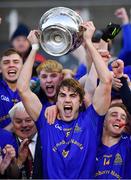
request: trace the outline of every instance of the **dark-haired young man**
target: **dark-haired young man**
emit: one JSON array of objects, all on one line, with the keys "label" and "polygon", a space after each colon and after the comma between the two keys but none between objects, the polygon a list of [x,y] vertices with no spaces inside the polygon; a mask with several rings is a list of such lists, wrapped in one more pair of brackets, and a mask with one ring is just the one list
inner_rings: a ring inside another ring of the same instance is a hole
[{"label": "dark-haired young man", "polygon": [[5,128],[11,121],[9,117],[8,111],[11,109],[14,104],[20,101],[20,98],[16,89],[16,83],[21,70],[23,65],[23,61],[21,56],[20,55],[16,50],[12,49],[7,49],[2,55],[0,59],[0,66],[2,74],[2,80],[0,80],[0,126],[1,128]]},{"label": "dark-haired young man", "polygon": [[[96,178],[99,179],[130,179],[131,177],[130,169],[131,161],[131,135],[130,137],[131,128],[130,124],[131,118],[126,108],[122,102],[120,104],[120,100],[124,102],[127,107],[127,108],[131,107],[129,105],[130,100],[128,103],[125,103],[128,100],[126,96],[129,94],[130,96],[130,91],[126,81],[123,85],[120,80],[126,80],[123,73],[124,65],[123,61],[119,60],[117,60],[112,63],[112,69],[114,74],[114,78],[113,87],[120,89],[120,96],[122,96],[122,99],[117,100],[117,103],[112,103],[105,117],[102,136],[101,143],[98,150],[97,157],[97,163]],[[121,95],[122,91],[123,91],[123,93],[125,88],[127,94],[125,95]]]},{"label": "dark-haired young man", "polygon": [[131,142],[130,135],[126,133],[126,128],[128,128],[130,119],[129,113],[127,112],[126,107],[122,104],[117,103],[111,105],[105,117],[103,128],[102,141],[100,146],[99,147],[97,155],[97,163],[96,178],[99,179],[130,179],[131,177],[130,170],[128,165],[130,164],[131,155],[130,150],[131,152]]},{"label": "dark-haired young man", "polygon": [[[49,125],[44,115],[44,109],[37,96],[30,90],[29,85],[29,79],[24,75],[27,69],[28,62],[26,61],[20,75],[17,86],[19,92],[25,107],[27,111],[32,118],[36,123],[41,140],[42,147],[43,165],[44,178],[59,178],[66,179],[91,178],[94,176],[95,166],[95,161],[97,145],[97,126],[99,122],[103,117],[109,107],[110,101],[111,85],[112,77],[97,51],[94,47],[91,40],[93,34],[95,29],[94,24],[90,21],[82,25],[87,29],[84,33],[84,39],[89,51],[90,51],[100,79],[100,83],[96,90],[93,98],[93,102],[84,112],[80,112],[80,108],[82,104],[84,92],[80,85],[76,80],[72,79],[66,79],[62,81],[59,88],[57,92],[57,99],[56,103],[60,114],[60,120],[56,119],[55,123],[53,125]],[[32,49],[30,57],[34,57],[36,50]],[[101,101],[98,102],[99,97],[101,97]]]}]

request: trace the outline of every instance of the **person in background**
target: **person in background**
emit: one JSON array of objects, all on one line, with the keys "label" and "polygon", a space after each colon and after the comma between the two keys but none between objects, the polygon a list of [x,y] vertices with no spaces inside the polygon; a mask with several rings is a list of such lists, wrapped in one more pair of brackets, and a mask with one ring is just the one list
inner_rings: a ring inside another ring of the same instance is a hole
[{"label": "person in background", "polygon": [[[87,49],[85,45],[86,52],[88,56],[88,59],[90,63],[87,64],[90,64],[90,68],[89,73],[85,75],[79,79],[80,84],[83,86],[86,93],[86,96],[88,96],[88,98],[85,98],[85,100],[88,99],[87,104],[89,100],[89,102],[92,102],[92,98],[94,95],[95,90],[99,82],[99,80],[98,75],[93,62],[92,59],[92,58],[89,51],[88,52],[88,47]],[[108,43],[101,39],[100,41],[95,43],[93,41],[93,44],[96,49],[101,56],[103,61],[107,67],[108,65],[108,63],[110,58],[110,54],[108,50]]]},{"label": "person in background", "polygon": [[[24,63],[25,62],[31,50],[31,45],[27,38],[27,35],[28,37],[30,31],[28,27],[24,24],[19,24],[18,26],[12,35],[10,41],[11,47],[15,48],[21,55],[23,59]],[[46,62],[45,61],[45,57],[41,54],[37,52],[35,58],[35,62],[33,68],[32,77],[35,81],[37,80],[36,77],[37,76],[36,69],[40,63]]]},{"label": "person in background", "polygon": [[[2,74],[0,69],[0,79],[2,79]],[[0,24],[1,26],[2,19],[0,16]]]},{"label": "person in background", "polygon": [[29,33],[29,29],[26,25],[22,24],[19,24],[17,28],[12,35],[10,39],[11,46],[17,50],[21,55],[23,59],[23,61],[25,61],[29,53],[30,49],[30,44],[27,38],[27,37]]},{"label": "person in background", "polygon": [[130,36],[131,32],[131,26],[127,12],[125,8],[124,7],[116,9],[115,14],[116,17],[121,20],[122,26],[121,24],[122,30],[122,47],[119,53],[118,54],[118,58],[123,60],[125,65],[126,66],[131,65],[130,56],[131,58],[131,34]]},{"label": "person in background", "polygon": [[[37,132],[37,130],[34,122],[31,118],[27,113],[21,101],[13,106],[9,112],[10,117],[12,121],[14,135],[14,139],[16,143],[17,159],[17,166],[18,166],[20,171],[19,174],[19,178],[23,178],[30,179],[28,178],[37,179],[41,179],[43,178],[42,167],[42,157],[41,153],[42,149],[39,135]],[[29,163],[30,161],[31,167],[29,167]],[[29,162],[29,157],[31,158]]]},{"label": "person in background", "polygon": [[[63,71],[63,66],[61,64],[54,60],[47,60],[46,62],[39,65],[37,69],[37,73],[39,78],[40,84],[40,89],[37,94],[37,95],[41,101],[44,106],[46,107],[50,105],[54,104],[55,100],[56,93],[58,85],[59,85],[63,78],[62,69]],[[29,71],[28,73],[30,73]]]},{"label": "person in background", "polygon": [[14,104],[20,101],[20,97],[16,89],[16,83],[23,65],[23,61],[21,55],[14,49],[9,49],[4,52],[3,53],[0,58],[0,65],[2,74],[2,78],[0,81],[0,99],[1,97],[0,104],[0,127],[2,128],[6,128],[9,130],[11,130],[10,121],[11,123],[8,112],[12,108]]},{"label": "person in background", "polygon": [[131,120],[131,118],[126,108],[123,104],[116,103],[111,105],[105,117],[103,128],[102,138],[101,139],[101,143],[98,149],[96,161],[96,173],[95,178],[98,179],[129,179],[131,178],[130,173],[130,168],[126,165],[129,165],[131,160],[130,152],[131,150],[131,141],[130,134],[126,133],[127,129],[129,128],[129,124]]},{"label": "person in background", "polygon": [[116,17],[121,20],[122,26],[121,24],[122,30],[122,48],[121,48],[119,53],[118,54],[118,58],[124,61],[124,65],[125,65],[124,69],[124,73],[128,75],[131,80],[131,23],[130,23],[128,14],[125,8],[123,7],[121,8],[116,9],[115,14]]},{"label": "person in background", "polygon": [[18,174],[19,174],[17,170],[18,169],[16,163],[16,153],[17,145],[13,135],[14,134],[10,132],[1,128],[0,129],[0,140],[1,138],[0,143],[0,178],[6,179],[7,178],[11,178],[15,179],[18,178]]},{"label": "person in background", "polygon": [[0,178],[3,179],[7,179],[11,178],[11,179],[13,178],[14,179],[18,178],[18,174],[16,162],[15,160],[16,154],[15,150],[13,146],[9,144],[6,144],[4,148],[2,149],[0,145]]},{"label": "person in background", "polygon": [[113,83],[113,87],[116,91],[117,94],[119,94],[119,96],[126,107],[129,113],[131,114],[131,92],[128,82],[128,77],[125,73],[124,75],[124,62],[121,60],[117,60],[113,62],[112,65],[112,69],[114,74]]},{"label": "person in background", "polygon": [[[113,102],[110,107],[105,117],[103,128],[102,138],[101,139],[101,143],[98,149],[97,158],[97,163],[96,178],[99,179],[131,179],[129,167],[131,159],[130,153],[131,149],[131,137],[130,139],[131,131],[131,117],[124,104],[120,103],[120,99],[115,103]],[[117,89],[121,89],[119,94],[121,98],[125,104],[129,108],[128,104],[130,104],[130,100],[126,102],[127,98],[124,96],[131,97],[127,95],[131,95],[131,93],[127,84],[127,81],[123,74],[124,64],[122,60],[117,60],[112,63],[113,77],[114,77],[113,82],[113,87],[116,87]],[[121,94],[125,88],[127,94],[123,95]],[[123,85],[121,81],[125,83]]]}]

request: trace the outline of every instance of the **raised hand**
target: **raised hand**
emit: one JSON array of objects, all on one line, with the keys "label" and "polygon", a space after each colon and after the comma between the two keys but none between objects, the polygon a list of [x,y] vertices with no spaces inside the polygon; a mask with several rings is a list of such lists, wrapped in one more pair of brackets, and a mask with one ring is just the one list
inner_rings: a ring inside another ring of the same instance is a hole
[{"label": "raised hand", "polygon": [[126,9],[124,7],[117,9],[115,12],[115,16],[121,20],[122,22],[122,24],[128,24],[129,23],[129,19]]},{"label": "raised hand", "polygon": [[21,167],[26,160],[27,159],[29,148],[28,150],[29,140],[27,138],[25,139],[21,142],[21,144],[19,148],[17,162],[18,167]]},{"label": "raised hand", "polygon": [[112,86],[115,90],[119,91],[119,90],[122,86],[124,84],[122,84],[120,79],[113,77],[112,84]]},{"label": "raised hand", "polygon": [[92,37],[95,31],[95,27],[92,21],[88,21],[80,25],[83,27],[85,31],[84,30],[83,37],[84,41],[88,41],[88,40],[92,41]]},{"label": "raised hand", "polygon": [[3,159],[1,155],[0,160],[0,173],[3,174],[4,174],[5,171],[8,167],[13,159],[15,158],[16,154],[15,150],[12,145],[8,145],[8,144],[4,147],[3,151],[4,155]]},{"label": "raised hand", "polygon": [[39,30],[34,30],[30,31],[30,32],[27,38],[31,44],[31,45],[34,44],[39,44],[39,40],[40,32]]},{"label": "raised hand", "polygon": [[123,76],[124,66],[124,62],[122,60],[118,59],[119,60],[116,60],[111,64],[113,73],[114,73],[114,77],[117,78],[119,78]]},{"label": "raised hand", "polygon": [[47,108],[46,107],[45,114],[46,119],[47,117],[47,122],[51,125],[52,123],[53,125],[58,114],[58,110],[56,105],[53,105],[51,106]]}]

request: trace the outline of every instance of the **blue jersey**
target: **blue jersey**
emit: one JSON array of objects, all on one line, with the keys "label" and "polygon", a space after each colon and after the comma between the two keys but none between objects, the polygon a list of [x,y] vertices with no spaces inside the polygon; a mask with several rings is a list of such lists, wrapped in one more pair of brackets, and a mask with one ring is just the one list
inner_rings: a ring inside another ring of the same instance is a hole
[{"label": "blue jersey", "polygon": [[10,109],[14,106],[14,104],[20,101],[20,98],[17,91],[13,92],[15,91],[12,91],[4,80],[0,80],[0,127],[3,128],[8,125],[11,121],[9,117],[9,114],[8,113]]},{"label": "blue jersey", "polygon": [[49,125],[46,120],[44,116],[44,107],[42,110],[38,119],[36,123],[41,140],[42,147],[43,165],[44,178],[59,179],[65,179],[92,178],[95,172],[95,164],[97,144],[97,130],[98,122],[103,120],[103,116],[98,115],[95,111],[92,105],[86,109],[86,111],[79,114],[78,118],[70,122],[66,122],[61,120],[56,120],[53,125]]},{"label": "blue jersey", "polygon": [[17,146],[16,141],[13,134],[10,132],[1,128],[0,129],[0,148],[3,149],[4,148],[6,144],[10,144],[11,145],[16,149],[17,149]]},{"label": "blue jersey", "polygon": [[124,65],[126,66],[131,65],[131,24],[129,23],[130,24],[123,25],[122,28],[123,44],[123,46],[119,53],[118,58],[123,60],[124,61]]},{"label": "blue jersey", "polygon": [[54,105],[54,103],[50,103],[45,93],[41,88],[40,86],[40,90],[39,88],[38,92],[36,92],[37,97],[38,97],[41,102],[43,106],[44,110],[48,107],[52,105]]},{"label": "blue jersey", "polygon": [[121,138],[119,142],[116,144],[110,147],[103,145],[100,146],[97,155],[97,159],[96,157],[97,163],[96,178],[99,179],[124,179],[129,178],[127,179],[131,178],[126,176],[130,176],[128,175],[128,171],[130,171],[131,165],[129,169],[127,169],[127,163],[131,161],[130,150],[131,152],[131,141],[130,136],[124,134]]}]

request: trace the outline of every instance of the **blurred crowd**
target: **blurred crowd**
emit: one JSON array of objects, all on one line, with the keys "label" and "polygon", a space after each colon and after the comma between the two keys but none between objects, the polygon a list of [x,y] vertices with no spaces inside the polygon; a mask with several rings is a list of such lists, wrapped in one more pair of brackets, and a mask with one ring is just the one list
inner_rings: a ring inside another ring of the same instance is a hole
[{"label": "blurred crowd", "polygon": [[[110,50],[113,43],[113,39],[95,39],[96,27],[92,21],[88,21],[80,24],[85,30],[83,33],[83,42],[81,46],[74,55],[80,60],[77,70],[65,69],[61,63],[53,59],[47,59],[39,52],[39,37],[41,32],[38,30],[30,30],[25,24],[20,24],[12,35],[9,44],[9,48],[1,53],[0,62],[0,124],[0,178],[3,179],[131,179],[131,173],[130,169],[131,165],[131,69],[131,24],[126,9],[123,7],[115,10],[115,16],[121,20],[122,42],[121,48],[116,58],[113,56]],[[87,63],[82,63],[84,58]]]}]

